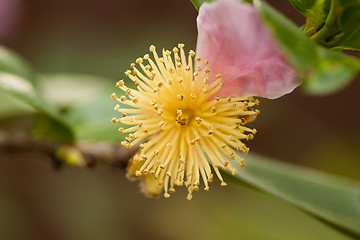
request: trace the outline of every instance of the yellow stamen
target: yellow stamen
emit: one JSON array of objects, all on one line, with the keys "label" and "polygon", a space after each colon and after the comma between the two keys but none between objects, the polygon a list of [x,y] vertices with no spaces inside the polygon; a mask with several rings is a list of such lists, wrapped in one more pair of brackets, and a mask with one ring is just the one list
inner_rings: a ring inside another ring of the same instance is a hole
[{"label": "yellow stamen", "polygon": [[[209,72],[208,61],[202,61],[200,57],[196,56],[194,51],[190,51],[187,58],[184,51],[184,44],[180,44],[171,51],[162,50],[162,56],[158,56],[155,46],[149,47],[154,59],[153,61],[147,53],[143,58],[139,58],[129,66],[133,69],[124,72],[134,83],[135,89],[128,88],[122,79],[115,85],[125,93],[119,99],[115,93],[111,95],[112,99],[121,103],[114,108],[123,114],[122,118],[110,120],[114,123],[120,123],[133,126],[126,129],[120,127],[118,131],[122,134],[129,134],[121,144],[129,148],[152,136],[146,143],[141,143],[139,152],[132,159],[140,164],[135,176],[143,176],[152,173],[154,178],[164,189],[164,197],[169,198],[171,193],[175,192],[174,185],[180,186],[185,184],[188,189],[188,199],[192,198],[193,191],[199,190],[200,180],[204,185],[204,190],[208,191],[214,175],[209,164],[212,164],[216,175],[220,181],[222,187],[226,185],[219,170],[221,168],[235,174],[236,170],[230,162],[244,166],[244,161],[235,150],[240,151],[246,154],[249,150],[243,142],[253,138],[257,130],[242,126],[252,120],[260,113],[252,108],[260,102],[252,97],[219,97],[214,95],[220,90],[224,83],[219,73],[214,80],[209,78]],[[192,66],[195,59],[196,67]]]}]

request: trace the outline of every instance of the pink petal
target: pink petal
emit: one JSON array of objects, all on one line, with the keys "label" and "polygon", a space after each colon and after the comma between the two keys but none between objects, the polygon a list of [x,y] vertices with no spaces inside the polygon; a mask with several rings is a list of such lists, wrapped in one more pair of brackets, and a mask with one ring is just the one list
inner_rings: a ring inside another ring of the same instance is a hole
[{"label": "pink petal", "polygon": [[281,50],[278,46],[275,39],[262,21],[259,15],[251,5],[235,0],[218,0],[211,3],[204,3],[200,8],[197,20],[198,32],[197,50],[196,53],[204,60],[208,60],[210,69],[210,80],[214,80],[216,74],[221,73],[225,84],[218,94],[222,96],[236,95],[237,96],[257,96],[269,98],[277,98],[294,90],[299,84],[296,78],[295,71],[287,62]]}]

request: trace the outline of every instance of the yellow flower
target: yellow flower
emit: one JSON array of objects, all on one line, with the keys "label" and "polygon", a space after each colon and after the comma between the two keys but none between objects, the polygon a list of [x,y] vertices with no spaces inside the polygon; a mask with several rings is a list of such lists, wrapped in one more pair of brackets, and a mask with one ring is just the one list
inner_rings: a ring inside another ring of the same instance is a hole
[{"label": "yellow flower", "polygon": [[[188,199],[192,199],[192,192],[199,189],[201,178],[204,185],[204,190],[209,191],[209,183],[213,181],[213,175],[211,165],[222,186],[226,185],[220,173],[219,168],[230,171],[233,175],[237,172],[229,160],[233,160],[244,167],[244,159],[239,156],[237,151],[242,151],[245,155],[249,150],[242,141],[252,139],[257,130],[243,126],[247,122],[252,121],[259,111],[252,108],[259,103],[252,97],[219,97],[215,95],[224,84],[219,73],[216,79],[210,81],[208,63],[195,56],[195,52],[191,50],[186,58],[183,44],[179,44],[172,52],[163,50],[162,57],[158,56],[155,50],[155,46],[150,46],[150,51],[154,56],[154,62],[147,53],[143,58],[138,58],[131,66],[132,70],[128,70],[124,73],[134,82],[136,90],[126,87],[123,80],[118,81],[116,85],[126,94],[118,98],[114,92],[112,99],[121,102],[115,106],[115,110],[121,112],[123,117],[111,121],[115,123],[121,123],[134,126],[125,129],[119,128],[120,133],[130,133],[121,144],[128,148],[140,143],[140,150],[131,160],[136,166],[135,176],[152,177],[164,190],[164,195],[167,199],[174,190],[174,185],[180,186],[184,184],[188,189]],[[193,67],[193,58],[197,61],[195,71]],[[148,139],[146,143],[141,143],[143,139]],[[126,108],[122,106],[127,104],[130,108]]]}]

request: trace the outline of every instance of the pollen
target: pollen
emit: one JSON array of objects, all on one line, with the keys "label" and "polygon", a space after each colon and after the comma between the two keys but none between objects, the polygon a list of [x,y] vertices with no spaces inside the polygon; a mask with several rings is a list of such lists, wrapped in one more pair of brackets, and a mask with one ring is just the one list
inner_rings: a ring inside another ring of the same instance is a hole
[{"label": "pollen", "polygon": [[180,44],[172,51],[162,50],[162,57],[158,55],[155,46],[150,46],[151,55],[147,54],[142,58],[138,58],[131,66],[133,74],[128,71],[124,73],[135,85],[126,87],[124,80],[117,82],[116,86],[123,91],[124,95],[119,98],[113,93],[110,98],[121,103],[114,108],[124,116],[118,119],[114,118],[111,122],[123,124],[117,132],[127,135],[122,143],[125,147],[130,148],[139,144],[140,150],[133,157],[132,161],[136,162],[138,168],[135,175],[140,178],[149,175],[153,175],[153,179],[164,189],[164,197],[168,198],[175,191],[174,186],[186,186],[188,190],[187,198],[191,200],[193,192],[199,190],[201,183],[204,191],[209,191],[209,183],[213,182],[214,174],[219,179],[221,186],[226,186],[219,169],[225,170],[235,174],[236,170],[232,164],[239,164],[245,166],[244,160],[240,155],[248,153],[249,149],[244,142],[253,139],[256,129],[245,127],[245,124],[253,120],[260,112],[254,108],[260,102],[252,97],[217,97],[217,92],[222,88],[224,81],[219,73],[214,80],[209,77],[210,70],[208,66],[208,61],[204,61],[191,50],[187,56],[184,51],[184,44]]}]

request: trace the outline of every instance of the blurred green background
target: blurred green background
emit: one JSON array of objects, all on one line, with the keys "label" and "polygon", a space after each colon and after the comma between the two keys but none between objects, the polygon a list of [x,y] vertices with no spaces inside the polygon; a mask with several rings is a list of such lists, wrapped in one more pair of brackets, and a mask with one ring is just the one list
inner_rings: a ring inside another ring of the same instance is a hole
[{"label": "blurred green background", "polygon": [[[169,199],[147,199],[140,194],[136,183],[127,181],[123,171],[104,166],[88,169],[66,167],[56,172],[46,158],[36,154],[5,154],[0,152],[0,239],[186,239],[349,239],[347,237],[282,201],[244,186],[235,188],[230,183],[226,188],[218,187],[219,182],[215,181],[210,192],[198,191],[190,202],[186,200],[185,190],[181,189]],[[27,59],[42,76],[42,87],[48,100],[58,104],[69,103],[75,108],[87,102],[90,109],[102,116],[98,119],[110,119],[117,114],[111,112],[114,104],[109,99],[117,80],[124,77],[123,73],[136,58],[145,54],[151,44],[169,49],[181,42],[186,44],[186,49],[195,49],[197,36],[196,25],[197,12],[190,2],[185,0],[172,1],[160,0],[156,1],[76,0],[0,0],[0,43],[14,50]],[[252,151],[276,159],[314,168],[359,180],[360,172],[360,115],[357,104],[360,93],[359,77],[341,92],[327,96],[317,97],[304,94],[300,88],[293,93],[276,100],[261,99],[261,114],[252,125],[259,131],[254,140],[248,144]],[[7,96],[0,95],[1,128],[21,128],[30,124],[28,117],[18,118],[20,108],[24,115],[32,111],[16,102],[11,106]],[[273,1],[268,2],[300,26],[305,21],[287,1]],[[98,97],[108,100],[109,111],[103,111],[96,106]],[[79,81],[71,83],[75,88],[65,88],[61,83],[75,80],[65,77],[72,74],[79,76]],[[90,129],[85,126],[82,133],[85,139]],[[118,138],[115,125],[114,130],[114,139]],[[83,83],[84,78],[88,80],[87,84]]]}]

